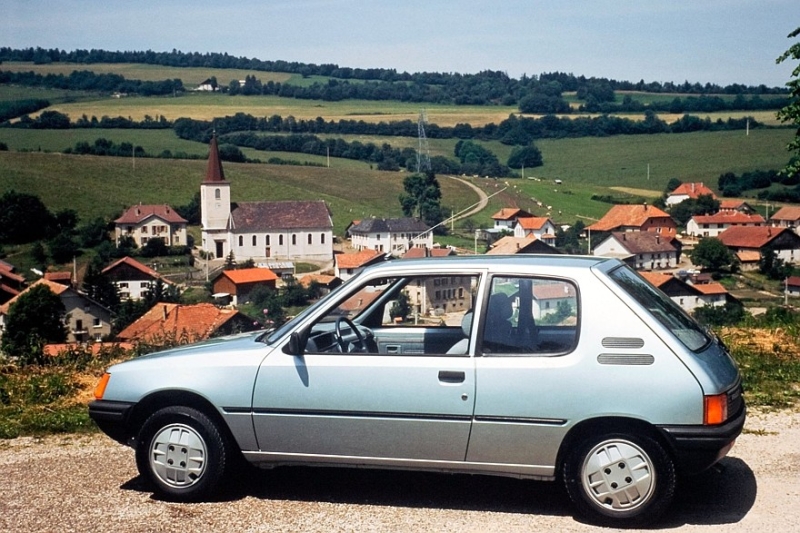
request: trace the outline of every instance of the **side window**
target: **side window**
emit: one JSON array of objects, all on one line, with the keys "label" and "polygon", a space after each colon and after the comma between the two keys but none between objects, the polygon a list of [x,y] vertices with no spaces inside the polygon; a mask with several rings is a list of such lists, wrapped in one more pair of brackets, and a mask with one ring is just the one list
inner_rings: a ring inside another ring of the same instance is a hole
[{"label": "side window", "polygon": [[480,276],[439,274],[377,279],[371,280],[342,300],[315,324],[311,327],[306,348],[306,353],[367,353],[393,355],[467,355],[472,322],[472,310]]},{"label": "side window", "polygon": [[481,350],[486,355],[554,355],[567,353],[573,350],[577,342],[579,327],[579,307],[577,288],[572,282],[564,280],[528,277],[494,277],[491,283],[483,324]]}]

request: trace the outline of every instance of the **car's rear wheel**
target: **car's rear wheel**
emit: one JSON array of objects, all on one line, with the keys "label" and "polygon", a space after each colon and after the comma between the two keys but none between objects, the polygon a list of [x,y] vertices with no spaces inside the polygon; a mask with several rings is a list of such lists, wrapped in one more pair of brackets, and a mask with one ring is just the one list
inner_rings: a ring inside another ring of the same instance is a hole
[{"label": "car's rear wheel", "polygon": [[182,406],[172,406],[157,411],[146,420],[139,434],[136,447],[136,461],[139,472],[153,483],[157,493],[173,501],[197,501],[207,498],[215,492],[225,477],[231,463],[231,452],[224,437],[214,422],[199,410]]},{"label": "car's rear wheel", "polygon": [[564,480],[571,498],[580,513],[592,521],[604,524],[629,527],[645,525],[658,519],[672,501],[676,484],[676,477],[674,464],[670,456],[658,442],[647,437],[622,434],[611,434],[596,438],[585,439],[566,460],[563,467]]}]

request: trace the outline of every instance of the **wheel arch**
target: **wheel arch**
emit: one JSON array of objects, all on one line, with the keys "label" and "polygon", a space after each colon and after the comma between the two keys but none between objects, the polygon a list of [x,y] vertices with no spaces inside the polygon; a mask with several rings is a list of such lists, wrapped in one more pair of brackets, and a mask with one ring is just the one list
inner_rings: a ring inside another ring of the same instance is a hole
[{"label": "wheel arch", "polygon": [[218,409],[206,398],[192,391],[180,390],[164,390],[151,393],[137,403],[129,419],[129,426],[132,436],[136,438],[145,422],[149,417],[160,409],[173,406],[189,407],[197,410],[209,417],[217,426],[222,433],[230,442],[234,441],[231,431]]},{"label": "wheel arch", "polygon": [[628,433],[634,435],[643,435],[659,443],[674,461],[676,456],[673,444],[652,424],[644,420],[619,416],[610,416],[588,419],[580,422],[570,429],[560,445],[556,460],[556,476],[560,477],[563,473],[563,466],[571,451],[585,439],[594,436],[613,433]]}]

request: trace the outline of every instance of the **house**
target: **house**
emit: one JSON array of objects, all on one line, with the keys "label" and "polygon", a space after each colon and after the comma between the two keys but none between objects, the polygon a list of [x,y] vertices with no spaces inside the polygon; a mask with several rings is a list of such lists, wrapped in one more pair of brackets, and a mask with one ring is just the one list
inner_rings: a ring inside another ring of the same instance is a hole
[{"label": "house", "polygon": [[535,217],[531,216],[518,218],[513,229],[515,237],[524,238],[532,236],[550,245],[555,245],[556,231],[556,227],[552,220],[548,217]]},{"label": "house", "polygon": [[43,277],[47,280],[67,286],[72,286],[72,273],[68,271],[60,271],[56,272],[45,272]]},{"label": "house", "polygon": [[619,231],[633,232],[637,231],[658,233],[663,237],[671,238],[675,236],[677,225],[670,215],[658,208],[645,203],[640,205],[636,204],[615,205],[598,221],[586,228],[590,231],[600,231],[604,232]]},{"label": "house", "polygon": [[648,270],[674,268],[680,263],[681,247],[680,240],[668,237],[664,237],[660,234],[647,232],[613,232],[596,246],[592,254],[599,256],[616,257],[626,261],[634,268],[638,270]]},{"label": "house", "polygon": [[719,212],[740,212],[746,214],[752,214],[756,213],[756,210],[746,202],[742,200],[734,199],[721,199],[720,202]]},{"label": "house", "polygon": [[415,282],[406,286],[409,302],[414,310],[422,317],[440,317],[448,313],[464,312],[471,308],[475,289],[473,276],[426,276]]},{"label": "house", "polygon": [[[40,279],[29,286],[27,290],[37,285],[44,284],[55,294],[60,298],[65,308],[64,322],[67,328],[67,342],[74,343],[93,341],[99,341],[111,334],[111,311],[107,308],[80,292],[70,287],[44,279]],[[4,329],[6,316],[10,308],[25,291],[22,292],[4,304],[0,308],[0,333]]]},{"label": "house", "polygon": [[491,217],[494,221],[494,225],[492,229],[495,231],[500,231],[504,230],[513,231],[519,219],[533,217],[531,213],[518,208],[503,208]]},{"label": "house", "polygon": [[800,276],[789,276],[786,280],[785,290],[789,296],[800,296]]},{"label": "house", "polygon": [[212,92],[216,91],[218,86],[215,80],[210,79],[212,78],[207,78],[199,84],[196,90],[199,91]]},{"label": "house", "polygon": [[670,193],[668,195],[665,201],[666,205],[672,206],[680,203],[688,199],[696,199],[702,195],[707,195],[715,199],[717,198],[713,191],[702,183],[683,183]]},{"label": "house", "polygon": [[316,283],[320,290],[320,296],[326,295],[342,284],[342,280],[335,276],[322,274],[307,274],[298,279],[298,283],[302,286],[307,289],[312,286],[312,284]]},{"label": "house", "polygon": [[348,227],[347,233],[350,237],[352,246],[357,250],[373,250],[390,253],[395,256],[402,256],[410,249],[416,247],[433,248],[433,235],[430,227],[418,218],[404,217],[402,218],[370,218],[355,222]]},{"label": "house", "polygon": [[670,274],[651,272],[641,272],[642,276],[663,292],[688,313],[692,313],[696,309],[707,305],[720,306],[725,305],[729,295],[722,285],[718,283],[712,283],[700,285],[691,285]]},{"label": "house", "polygon": [[258,287],[267,287],[275,290],[278,277],[273,271],[265,268],[245,268],[247,269],[227,270],[223,270],[212,282],[212,292],[215,294],[226,294],[231,296],[231,303],[235,306],[248,301],[251,292]]},{"label": "house", "polygon": [[5,303],[19,294],[23,291],[26,284],[25,278],[15,272],[16,268],[12,265],[4,261],[0,261],[0,304]]},{"label": "house", "polygon": [[138,342],[157,345],[184,344],[195,342],[213,337],[258,329],[260,326],[248,317],[235,310],[223,309],[208,303],[192,305],[183,305],[171,303],[159,303],[117,335],[119,340],[131,342]]},{"label": "house", "polygon": [[333,222],[327,203],[321,200],[311,201],[300,200],[265,202],[245,202],[231,203],[231,183],[225,179],[217,144],[217,140],[214,136],[211,141],[206,175],[200,187],[201,197],[202,250],[214,258],[226,258],[231,252],[236,260],[241,261],[250,259],[257,263],[268,260],[327,262],[333,258]]},{"label": "house", "polygon": [[353,253],[344,253],[335,255],[335,276],[344,281],[352,277],[366,266],[386,260],[386,253],[371,249],[366,249],[361,251]]},{"label": "house", "polygon": [[128,299],[135,300],[141,300],[151,289],[159,279],[165,284],[171,285],[174,283],[161,276],[158,272],[134,259],[126,256],[116,261],[102,270],[101,274],[117,287],[119,293],[120,299],[124,300]]},{"label": "house", "polygon": [[577,301],[575,288],[572,284],[556,283],[551,284],[541,283],[533,283],[533,293],[532,310],[534,319],[539,320],[558,311],[560,305],[566,304],[573,310],[577,310]]},{"label": "house", "polygon": [[748,214],[738,211],[721,211],[712,215],[694,215],[687,223],[686,229],[688,235],[699,237],[716,237],[723,231],[731,227],[740,226],[764,226],[766,223],[765,219],[759,214]]},{"label": "house", "polygon": [[157,238],[162,240],[166,246],[187,246],[187,221],[176,212],[169,205],[144,205],[140,204],[131,207],[124,212],[122,216],[115,220],[115,239],[118,246],[123,237],[131,237],[139,247],[144,247],[149,240]]},{"label": "house", "polygon": [[[718,238],[733,252],[738,255],[743,252],[759,252],[759,259],[765,248],[770,247],[775,251],[776,257],[787,263],[800,263],[800,235],[787,228],[778,228],[767,226],[755,227],[742,226],[738,227],[732,227],[719,234]],[[743,270],[751,265],[742,263]]]},{"label": "house", "polygon": [[783,228],[790,228],[797,233],[800,233],[800,206],[784,206],[774,213],[769,219],[772,226]]},{"label": "house", "polygon": [[402,259],[413,259],[429,257],[444,257],[453,255],[457,255],[454,249],[449,247],[444,248],[440,247],[429,248],[427,247],[414,247],[407,251],[402,257]]},{"label": "house", "polygon": [[503,255],[526,254],[561,254],[559,250],[543,241],[532,237],[521,238],[510,236],[505,236],[494,243],[485,255]]}]

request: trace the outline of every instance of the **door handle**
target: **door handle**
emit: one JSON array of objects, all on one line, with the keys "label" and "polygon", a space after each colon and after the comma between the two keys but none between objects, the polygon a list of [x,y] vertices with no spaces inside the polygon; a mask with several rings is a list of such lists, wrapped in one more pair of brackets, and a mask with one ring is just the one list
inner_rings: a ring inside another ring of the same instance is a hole
[{"label": "door handle", "polygon": [[440,382],[447,383],[463,383],[466,377],[465,372],[461,371],[453,371],[441,370],[438,374],[438,378]]}]

